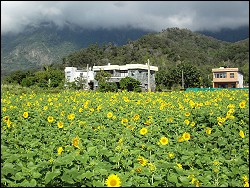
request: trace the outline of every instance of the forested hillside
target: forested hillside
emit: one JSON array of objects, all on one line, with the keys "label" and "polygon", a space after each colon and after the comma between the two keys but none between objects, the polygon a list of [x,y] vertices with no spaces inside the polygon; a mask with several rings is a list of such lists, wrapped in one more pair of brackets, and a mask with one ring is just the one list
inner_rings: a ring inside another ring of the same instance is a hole
[{"label": "forested hillside", "polygon": [[155,34],[148,34],[143,36],[137,40],[133,41],[129,41],[126,45],[120,46],[116,46],[111,44],[99,46],[97,45],[91,45],[90,47],[82,49],[74,53],[63,59],[63,65],[67,66],[86,67],[88,63],[89,66],[98,65],[115,64],[146,63],[149,58],[152,65],[158,66],[162,74],[168,74],[168,71],[173,68],[182,63],[189,64],[197,68],[200,72],[201,79],[205,80],[209,78],[206,82],[211,82],[212,76],[211,69],[222,66],[234,67],[238,67],[244,75],[244,81],[248,84],[249,76],[249,39],[241,41],[235,43],[225,42],[200,34],[192,32],[186,29],[170,28]]},{"label": "forested hillside", "polygon": [[[72,66],[80,68],[85,68],[88,66],[99,65],[116,64],[120,65],[137,63],[144,64],[149,60],[151,65],[158,66],[159,70],[156,75],[156,81],[157,89],[173,89],[173,87],[181,88],[180,86],[185,88],[192,87],[211,87],[212,83],[212,68],[217,68],[222,66],[233,67],[237,67],[244,74],[244,85],[248,85],[249,81],[249,39],[242,40],[234,43],[221,41],[204,35],[193,32],[187,29],[171,28],[161,31],[163,32],[144,34],[136,40],[130,40],[124,45],[118,45],[114,43],[92,43],[87,47],[78,50],[66,51],[70,48],[62,47],[60,42],[55,42],[58,40],[51,37],[52,42],[53,40],[59,49],[53,47],[45,49],[51,53],[39,53],[43,60],[42,68],[37,72],[33,70],[26,72],[15,72],[6,79],[8,83],[16,82],[28,86],[36,84],[39,86],[48,87],[48,80],[53,81],[49,85],[55,87],[63,85],[64,71],[64,67],[68,66]],[[63,57],[58,57],[58,61],[51,61],[48,54],[56,55],[55,50],[62,50],[70,54]],[[33,49],[27,50],[28,54],[37,54]],[[12,64],[17,68],[24,65],[20,60],[20,64]],[[184,83],[182,83],[182,74],[184,77]],[[27,71],[28,67],[24,67],[24,70]],[[36,45],[28,41],[27,41],[31,45]],[[16,51],[17,59],[19,51]],[[50,38],[48,35],[46,39]]]}]

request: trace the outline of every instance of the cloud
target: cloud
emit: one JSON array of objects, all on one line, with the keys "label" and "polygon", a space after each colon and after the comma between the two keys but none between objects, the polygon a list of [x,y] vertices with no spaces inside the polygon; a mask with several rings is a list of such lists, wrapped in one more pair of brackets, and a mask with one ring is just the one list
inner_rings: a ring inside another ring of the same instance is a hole
[{"label": "cloud", "polygon": [[16,33],[21,31],[28,25],[36,25],[45,22],[53,22],[60,27],[62,27],[67,23],[72,23],[82,27],[91,29],[102,28],[120,28],[129,27],[157,31],[171,27],[187,28],[193,31],[208,29],[206,30],[218,30],[222,28],[237,28],[237,27],[249,25],[249,1],[32,1],[1,1],[1,32],[2,34],[10,32]]}]

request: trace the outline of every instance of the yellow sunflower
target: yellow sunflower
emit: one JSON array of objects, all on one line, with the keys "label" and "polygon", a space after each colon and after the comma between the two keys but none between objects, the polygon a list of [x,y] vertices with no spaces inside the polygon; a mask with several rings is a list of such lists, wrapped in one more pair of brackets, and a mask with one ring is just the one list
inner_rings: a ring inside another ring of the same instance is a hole
[{"label": "yellow sunflower", "polygon": [[101,109],[101,105],[98,105],[97,110],[99,113]]},{"label": "yellow sunflower", "polygon": [[59,128],[63,128],[63,122],[60,121],[57,123],[58,127]]},{"label": "yellow sunflower", "polygon": [[173,118],[171,117],[167,120],[171,123],[173,122]]},{"label": "yellow sunflower", "polygon": [[69,120],[73,120],[75,118],[75,114],[69,114],[68,117]]},{"label": "yellow sunflower", "polygon": [[137,121],[137,119],[138,121],[140,117],[139,114],[135,114],[133,118],[133,120]]},{"label": "yellow sunflower", "polygon": [[61,148],[60,146],[57,151],[59,156],[60,154],[61,156],[61,154],[63,150],[62,146]]},{"label": "yellow sunflower", "polygon": [[121,121],[122,124],[127,123],[128,123],[128,119],[127,118],[123,118]]},{"label": "yellow sunflower", "polygon": [[138,160],[138,161],[142,166],[146,166],[146,165],[148,161],[148,160],[141,156],[139,156],[137,160]]},{"label": "yellow sunflower", "polygon": [[244,102],[243,100],[241,103],[240,101],[239,107],[241,108],[245,108],[246,104],[245,100]]},{"label": "yellow sunflower", "polygon": [[182,136],[181,136],[180,137],[179,136],[177,140],[179,141],[177,142],[183,142],[184,140]]},{"label": "yellow sunflower", "polygon": [[105,182],[108,187],[120,187],[121,185],[121,181],[119,177],[117,176],[119,175],[111,174],[113,175],[109,175],[109,176],[106,180]]},{"label": "yellow sunflower", "polygon": [[182,165],[180,163],[176,163],[178,168],[182,169]]},{"label": "yellow sunflower", "polygon": [[168,152],[168,156],[170,159],[174,158],[175,154],[174,156],[174,153],[170,152],[169,154]]},{"label": "yellow sunflower", "polygon": [[216,161],[216,159],[213,163],[213,165],[217,166],[218,164],[219,166],[219,161]]},{"label": "yellow sunflower", "polygon": [[195,122],[191,122],[193,123],[189,124],[193,127],[195,126]]},{"label": "yellow sunflower", "polygon": [[184,122],[187,126],[188,125],[190,124],[190,121],[186,119]]},{"label": "yellow sunflower", "polygon": [[3,119],[4,122],[6,122],[11,118],[9,116],[5,116]]},{"label": "yellow sunflower", "polygon": [[244,187],[249,187],[249,184],[247,180],[245,183],[244,181]]},{"label": "yellow sunflower", "polygon": [[112,112],[108,112],[107,116],[108,118],[112,118],[113,115]]},{"label": "yellow sunflower", "polygon": [[244,138],[245,136],[244,132],[241,130],[240,130],[239,134],[241,138]]},{"label": "yellow sunflower", "polygon": [[248,178],[245,174],[242,178],[244,182],[248,181]]},{"label": "yellow sunflower", "polygon": [[9,118],[7,122],[7,127],[10,127],[12,123]]},{"label": "yellow sunflower", "polygon": [[148,164],[150,171],[155,171],[156,169],[155,165],[152,163],[148,163]]},{"label": "yellow sunflower", "polygon": [[134,170],[139,173],[143,170],[139,167]]},{"label": "yellow sunflower", "polygon": [[54,118],[52,116],[48,116],[47,120],[48,120],[49,123],[53,122]]},{"label": "yellow sunflower", "polygon": [[23,115],[24,118],[28,118],[28,112],[24,112]]},{"label": "yellow sunflower", "polygon": [[184,140],[188,140],[186,141],[190,140],[190,134],[186,132],[184,132],[182,136]]},{"label": "yellow sunflower", "polygon": [[222,121],[218,121],[218,125],[221,126],[222,126],[223,122]]},{"label": "yellow sunflower", "polygon": [[72,139],[74,140],[72,142],[73,146],[77,147],[78,148],[79,148],[78,143],[79,145],[79,137],[78,136]]},{"label": "yellow sunflower", "polygon": [[163,136],[160,140],[160,143],[163,145],[167,145],[168,143],[168,138],[164,137]]},{"label": "yellow sunflower", "polygon": [[145,135],[148,131],[146,128],[142,128],[140,131],[141,136],[142,135]]},{"label": "yellow sunflower", "polygon": [[207,128],[206,131],[207,134],[211,134],[212,129],[211,128]]},{"label": "yellow sunflower", "polygon": [[186,117],[189,117],[190,115],[189,111],[188,113],[187,111],[185,114]]}]

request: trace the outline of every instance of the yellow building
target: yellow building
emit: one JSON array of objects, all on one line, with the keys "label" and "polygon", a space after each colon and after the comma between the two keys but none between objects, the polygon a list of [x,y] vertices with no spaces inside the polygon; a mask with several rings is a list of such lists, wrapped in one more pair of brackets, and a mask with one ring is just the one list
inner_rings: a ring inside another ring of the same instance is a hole
[{"label": "yellow building", "polygon": [[229,68],[222,67],[218,68],[212,69],[213,77],[213,88],[243,88],[243,74],[239,72],[238,68]]}]

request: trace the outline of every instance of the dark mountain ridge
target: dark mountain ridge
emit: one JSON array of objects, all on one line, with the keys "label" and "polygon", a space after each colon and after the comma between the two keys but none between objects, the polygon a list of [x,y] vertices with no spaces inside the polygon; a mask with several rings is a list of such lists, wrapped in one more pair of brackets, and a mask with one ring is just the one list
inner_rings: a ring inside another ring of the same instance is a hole
[{"label": "dark mountain ridge", "polygon": [[198,31],[195,33],[205,34],[203,35],[210,36],[219,40],[230,42],[235,42],[243,40],[249,38],[249,26],[241,26],[241,27],[233,29],[227,28],[222,28],[221,30],[217,31],[208,31],[206,30],[202,31]]}]

